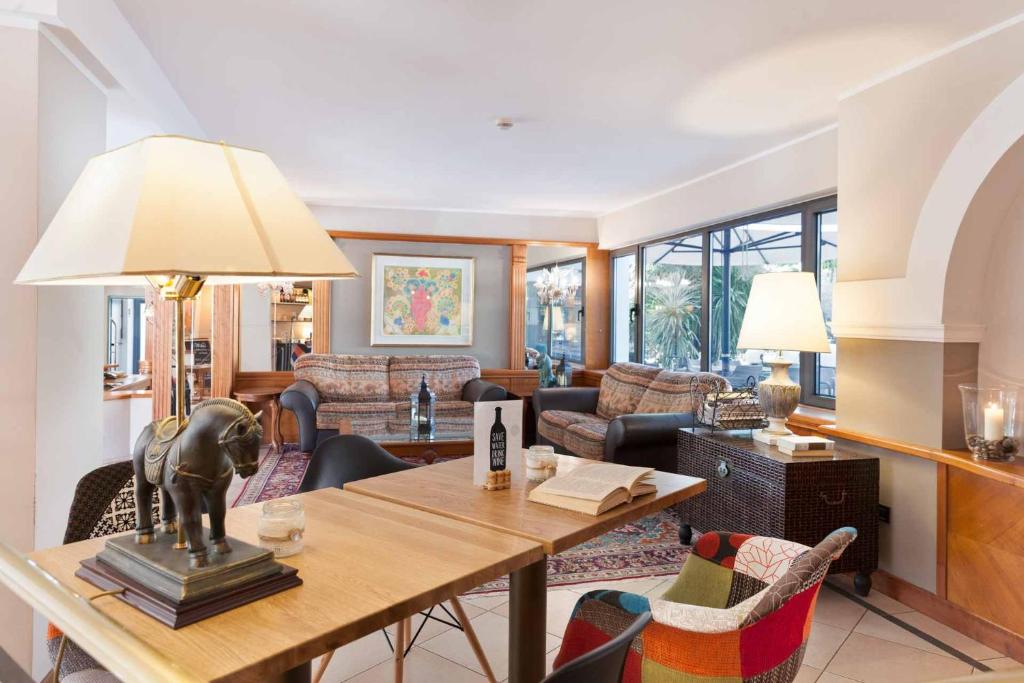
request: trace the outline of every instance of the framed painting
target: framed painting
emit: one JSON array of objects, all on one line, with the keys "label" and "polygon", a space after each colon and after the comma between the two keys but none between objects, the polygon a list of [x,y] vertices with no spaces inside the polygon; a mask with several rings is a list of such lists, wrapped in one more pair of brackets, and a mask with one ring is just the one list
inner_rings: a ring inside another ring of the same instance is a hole
[{"label": "framed painting", "polygon": [[475,277],[475,262],[473,257],[446,257],[407,255],[372,254],[371,346],[468,346],[472,344]]}]

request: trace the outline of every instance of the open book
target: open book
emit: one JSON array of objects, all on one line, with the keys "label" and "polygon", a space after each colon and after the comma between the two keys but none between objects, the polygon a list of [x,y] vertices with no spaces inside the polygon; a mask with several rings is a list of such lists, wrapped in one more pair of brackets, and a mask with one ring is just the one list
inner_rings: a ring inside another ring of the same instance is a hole
[{"label": "open book", "polygon": [[654,469],[588,461],[569,472],[556,476],[540,484],[529,493],[528,499],[534,502],[593,515],[599,515],[623,503],[631,502],[634,497],[656,492],[656,487],[652,482]]}]

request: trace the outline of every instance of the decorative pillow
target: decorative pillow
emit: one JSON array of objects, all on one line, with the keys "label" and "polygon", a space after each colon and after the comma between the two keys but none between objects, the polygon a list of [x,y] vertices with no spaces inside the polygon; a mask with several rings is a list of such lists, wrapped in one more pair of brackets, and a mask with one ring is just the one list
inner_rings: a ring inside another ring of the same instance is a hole
[{"label": "decorative pillow", "polygon": [[295,360],[294,367],[294,376],[296,380],[307,380],[315,386],[321,398],[321,402],[352,402],[359,403],[388,401],[388,367],[389,357],[385,355],[306,354]]},{"label": "decorative pillow", "polygon": [[461,399],[464,385],[471,380],[480,377],[480,366],[478,360],[472,356],[458,355],[410,355],[410,356],[391,356],[389,368],[389,388],[392,401],[401,402],[409,399],[411,393],[418,391],[422,377],[426,376],[428,387],[435,393],[437,401],[455,401]]},{"label": "decorative pillow", "polygon": [[607,370],[602,380],[598,400],[597,413],[600,417],[610,420],[621,415],[634,413],[644,393],[652,381],[662,370],[657,368],[634,363],[616,363]]},{"label": "decorative pillow", "polygon": [[[657,374],[646,389],[634,411],[636,413],[679,413],[692,412],[694,398],[699,403],[708,392],[730,390],[729,383],[722,377],[709,373],[694,373],[663,370]],[[694,377],[698,378],[697,387],[699,395],[695,396],[691,390]]]}]

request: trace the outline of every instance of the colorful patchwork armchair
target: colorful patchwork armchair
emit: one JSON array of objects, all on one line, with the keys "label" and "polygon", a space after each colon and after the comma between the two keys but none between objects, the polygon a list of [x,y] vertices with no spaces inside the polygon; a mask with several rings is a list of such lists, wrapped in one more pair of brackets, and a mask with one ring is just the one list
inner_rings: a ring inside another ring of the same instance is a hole
[{"label": "colorful patchwork armchair", "polygon": [[775,538],[716,532],[704,533],[686,559],[678,578],[661,599],[649,600],[645,597],[618,591],[590,591],[576,605],[554,665],[555,669],[615,637],[636,620],[638,614],[651,610],[654,619],[634,640],[621,678],[625,682],[660,683],[674,681],[696,681],[778,683],[794,680],[803,658],[817,596],[830,564],[856,537],[856,529],[843,528],[833,532],[814,548]]}]

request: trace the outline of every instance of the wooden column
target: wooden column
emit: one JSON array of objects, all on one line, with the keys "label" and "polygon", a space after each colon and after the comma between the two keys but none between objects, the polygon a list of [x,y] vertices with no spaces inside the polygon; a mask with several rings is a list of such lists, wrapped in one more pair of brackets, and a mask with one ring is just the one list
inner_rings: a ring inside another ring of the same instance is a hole
[{"label": "wooden column", "polygon": [[236,285],[211,286],[213,299],[211,354],[212,374],[211,387],[212,397],[231,397],[234,389],[234,379],[238,369],[239,300],[240,288]]},{"label": "wooden column", "polygon": [[610,279],[610,252],[593,247],[588,247],[585,260],[585,288],[584,297],[585,343],[584,360],[586,369],[604,369],[608,367],[610,355],[610,302],[611,298]]},{"label": "wooden column", "polygon": [[331,354],[331,311],[332,281],[313,281],[313,329],[312,352],[320,354]]},{"label": "wooden column", "polygon": [[509,304],[508,338],[509,350],[509,369],[524,369],[525,345],[527,265],[527,246],[523,244],[510,244]]},{"label": "wooden column", "polygon": [[150,287],[147,291],[147,302],[152,301],[153,308],[152,338],[153,342],[152,369],[152,410],[154,420],[169,416],[171,412],[171,398],[172,376],[171,363],[174,328],[174,302],[162,300],[157,291]]}]

